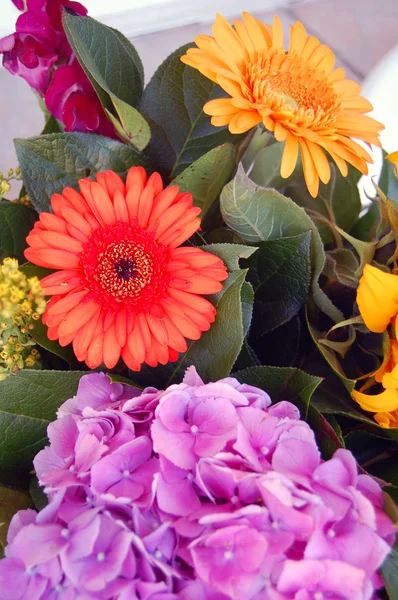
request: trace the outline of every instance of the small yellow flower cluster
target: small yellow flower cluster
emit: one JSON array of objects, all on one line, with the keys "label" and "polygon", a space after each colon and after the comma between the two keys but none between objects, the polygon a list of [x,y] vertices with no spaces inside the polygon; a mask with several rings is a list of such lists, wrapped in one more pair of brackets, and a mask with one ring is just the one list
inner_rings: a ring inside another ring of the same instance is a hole
[{"label": "small yellow flower cluster", "polygon": [[15,169],[9,168],[7,174],[6,178],[2,172],[0,172],[0,201],[10,192],[11,188],[10,180],[22,180],[21,170],[19,168]]},{"label": "small yellow flower cluster", "polygon": [[36,365],[41,357],[38,351],[35,347],[35,343],[29,333],[35,327],[34,322],[40,319],[40,315],[44,313],[46,306],[46,301],[37,277],[28,278],[19,269],[17,260],[7,257],[0,266],[0,381],[4,380],[7,375],[23,368],[30,368]]}]

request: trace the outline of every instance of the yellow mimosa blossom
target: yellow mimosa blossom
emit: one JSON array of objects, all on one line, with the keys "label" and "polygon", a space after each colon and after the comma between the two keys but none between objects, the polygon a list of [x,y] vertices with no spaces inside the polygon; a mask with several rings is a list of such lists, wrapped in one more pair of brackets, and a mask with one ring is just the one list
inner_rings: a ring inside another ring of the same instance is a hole
[{"label": "yellow mimosa blossom", "polygon": [[7,257],[0,266],[0,381],[4,379],[9,373],[16,372],[22,368],[35,366],[41,356],[34,347],[35,343],[28,333],[34,328],[34,321],[38,320],[46,307],[46,301],[37,277],[28,278],[19,269],[17,260]]},{"label": "yellow mimosa blossom", "polygon": [[385,127],[365,114],[372,110],[372,105],[359,95],[361,90],[359,84],[346,79],[343,68],[334,69],[335,55],[315,37],[308,35],[302,23],[297,22],[292,26],[289,47],[284,49],[282,24],[276,15],[273,25],[265,24],[245,11],[242,15],[243,22],[236,19],[232,28],[222,16],[218,15],[212,29],[214,37],[203,34],[195,38],[196,48],[189,49],[181,60],[186,64],[198,69],[202,74],[220,85],[230,97],[212,100],[204,105],[204,112],[212,116],[212,124],[216,126],[228,126],[231,133],[243,133],[260,123],[275,135],[276,140],[285,143],[281,166],[281,174],[285,179],[293,173],[300,150],[302,156],[304,176],[311,196],[317,197],[320,179],[325,184],[330,180],[331,170],[325,151],[332,157],[343,176],[347,175],[347,161],[366,175],[368,171],[367,162],[373,162],[367,151],[352,138],[380,146],[379,131]]}]

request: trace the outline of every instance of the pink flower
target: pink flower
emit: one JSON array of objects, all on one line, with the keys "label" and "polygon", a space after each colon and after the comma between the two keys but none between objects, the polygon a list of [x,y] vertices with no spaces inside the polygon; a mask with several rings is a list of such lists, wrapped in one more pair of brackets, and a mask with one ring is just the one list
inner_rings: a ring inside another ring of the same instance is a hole
[{"label": "pink flower", "polygon": [[187,388],[177,386],[161,398],[151,430],[155,451],[161,454],[181,469],[193,469],[199,457],[213,456],[224,448],[228,441],[233,439],[236,434],[237,417],[234,405],[229,397],[218,395],[224,392],[221,386],[213,390],[205,389],[217,384],[209,384],[200,388]]},{"label": "pink flower", "polygon": [[90,133],[96,133],[112,137],[115,136],[113,127],[106,117],[99,100],[92,86],[84,72],[76,60],[72,64],[59,67],[54,73],[50,85],[45,94],[45,103],[47,108],[53,116],[64,123],[66,131],[78,131]]},{"label": "pink flower", "polygon": [[266,558],[268,544],[264,536],[254,528],[237,525],[223,528],[213,533],[201,537],[190,545],[196,572],[199,578],[204,582],[209,584],[218,590],[237,600],[250,597],[258,584],[262,565]]}]

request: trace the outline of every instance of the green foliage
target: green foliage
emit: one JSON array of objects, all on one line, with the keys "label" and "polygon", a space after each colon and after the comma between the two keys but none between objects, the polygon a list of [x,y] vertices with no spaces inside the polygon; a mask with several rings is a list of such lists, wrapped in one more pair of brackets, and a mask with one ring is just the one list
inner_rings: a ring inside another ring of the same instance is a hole
[{"label": "green foliage", "polygon": [[23,176],[24,184],[33,204],[38,212],[49,211],[51,194],[60,193],[67,186],[78,188],[78,179],[93,176],[98,172],[110,169],[124,176],[131,166],[147,166],[145,159],[133,149],[115,140],[91,134],[75,133],[62,133],[15,140],[16,151]]},{"label": "green foliage", "polygon": [[21,204],[5,200],[0,202],[0,261],[7,257],[17,258],[20,263],[25,262],[23,252],[27,246],[26,242],[26,238],[38,217],[37,213],[32,209]]},{"label": "green foliage", "polygon": [[250,243],[256,243],[278,238],[293,236],[310,231],[312,232],[311,251],[312,277],[312,291],[315,301],[321,309],[337,322],[342,319],[342,314],[323,293],[319,287],[318,280],[325,263],[325,255],[322,241],[316,227],[305,211],[291,200],[273,189],[259,187],[247,177],[241,165],[234,179],[224,187],[220,200],[222,214],[226,224],[244,239]]},{"label": "green foliage", "polygon": [[31,499],[25,492],[8,487],[0,486],[0,558],[2,557],[4,549],[6,545],[6,539],[8,526],[14,514],[19,510],[23,510],[31,507]]},{"label": "green foliage", "polygon": [[159,67],[150,81],[144,92],[140,110],[150,125],[152,136],[147,150],[155,168],[167,179],[173,179],[194,162],[214,148],[226,142],[238,143],[240,136],[230,134],[226,127],[213,127],[210,122],[210,117],[203,112],[203,106],[209,100],[220,97],[223,93],[219,87],[196,70],[182,63],[180,58],[192,44],[188,44],[173,52]]},{"label": "green foliage", "polygon": [[358,170],[350,166],[347,178],[342,176],[335,165],[331,162],[331,178],[327,184],[320,183],[319,192],[316,198],[312,198],[304,182],[289,183],[284,193],[306,210],[307,214],[311,217],[317,226],[324,243],[328,244],[339,240],[335,230],[336,225],[347,231],[351,229],[358,219],[361,209],[361,203],[357,185],[361,174]]},{"label": "green foliage", "polygon": [[204,251],[211,253],[219,257],[227,267],[229,271],[239,270],[239,260],[248,258],[256,252],[257,248],[238,244],[223,243],[208,244],[200,247]]},{"label": "green foliage", "polygon": [[235,164],[235,150],[232,144],[227,143],[211,150],[194,162],[177,176],[172,182],[172,185],[178,185],[181,192],[190,192],[194,200],[194,204],[202,209],[201,216],[202,220],[219,196],[224,186],[230,180]]},{"label": "green foliage", "polygon": [[389,600],[398,600],[398,543],[396,543],[392,551],[385,561],[382,568],[382,572],[386,588],[388,594]]},{"label": "green foliage", "polygon": [[134,145],[138,150],[142,150],[148,144],[150,137],[150,130],[148,124],[140,113],[136,109],[141,99],[144,81],[144,76],[142,64],[138,54],[132,44],[119,32],[89,17],[80,17],[64,11],[63,18],[63,24],[68,39],[81,65],[91,82],[103,106],[119,134]]},{"label": "green foliage", "polygon": [[296,368],[286,367],[262,366],[258,366],[235,372],[233,376],[237,378],[241,383],[246,383],[260,388],[266,391],[270,396],[274,403],[284,400],[292,402],[299,408],[302,418],[307,418],[311,397],[315,390],[321,382],[321,378],[310,375]]},{"label": "green foliage", "polygon": [[246,261],[245,266],[249,267],[248,279],[253,286],[255,294],[255,301],[253,331],[257,338],[287,322],[299,311],[307,297],[311,281],[311,260],[310,256],[311,244],[311,232],[307,231],[295,236],[268,240],[259,244],[259,249]]},{"label": "green foliage", "polygon": [[45,445],[47,439],[46,430],[49,423],[55,419],[57,410],[62,403],[76,393],[78,381],[84,373],[72,371],[45,371],[23,370],[18,373],[8,376],[0,385],[0,469],[14,469],[29,470],[32,466],[32,460],[37,452]]}]

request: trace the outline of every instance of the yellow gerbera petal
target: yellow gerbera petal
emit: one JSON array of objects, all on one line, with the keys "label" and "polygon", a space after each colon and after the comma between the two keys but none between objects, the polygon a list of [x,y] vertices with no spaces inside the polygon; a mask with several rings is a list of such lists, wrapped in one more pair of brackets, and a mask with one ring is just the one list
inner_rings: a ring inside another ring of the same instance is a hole
[{"label": "yellow gerbera petal", "polygon": [[398,407],[398,390],[394,389],[387,389],[380,393],[381,394],[371,395],[365,394],[355,390],[351,393],[354,399],[361,407],[365,411],[378,413],[383,412],[390,412],[396,410]]},{"label": "yellow gerbera petal", "polygon": [[[324,149],[334,159],[341,173],[347,175],[347,162],[366,174],[370,156],[352,138],[380,146],[379,132],[384,126],[365,114],[371,110],[371,104],[360,96],[360,87],[354,82],[346,80],[343,69],[334,69],[335,58],[333,52],[316,38],[307,34],[303,25],[298,21],[291,29],[291,35],[288,51],[284,48],[282,23],[276,15],[273,25],[264,24],[245,11],[242,22],[235,20],[233,28],[219,15],[213,28],[214,37],[201,35],[195,40],[200,51],[195,54],[193,49],[188,50],[182,60],[200,71],[222,87],[232,99],[232,104],[241,111],[242,117],[236,112],[228,121],[232,133],[240,133],[262,121],[266,129],[275,133],[276,139],[281,142],[287,140],[281,165],[281,174],[285,177],[296,163],[298,146],[302,154],[304,175],[311,194],[315,196],[318,192],[319,181],[328,182],[330,175],[330,169],[325,158]],[[217,126],[226,125],[227,114],[213,115],[212,123]],[[294,153],[289,160],[288,152]],[[290,135],[297,140],[294,144]]]},{"label": "yellow gerbera petal", "polygon": [[398,150],[387,155],[385,158],[395,165],[398,169]]},{"label": "yellow gerbera petal", "polygon": [[384,272],[379,269],[367,264],[364,269],[363,274],[360,280],[357,292],[357,303],[362,317],[366,325],[370,331],[378,333],[384,332],[390,321],[398,312],[398,276]]}]

